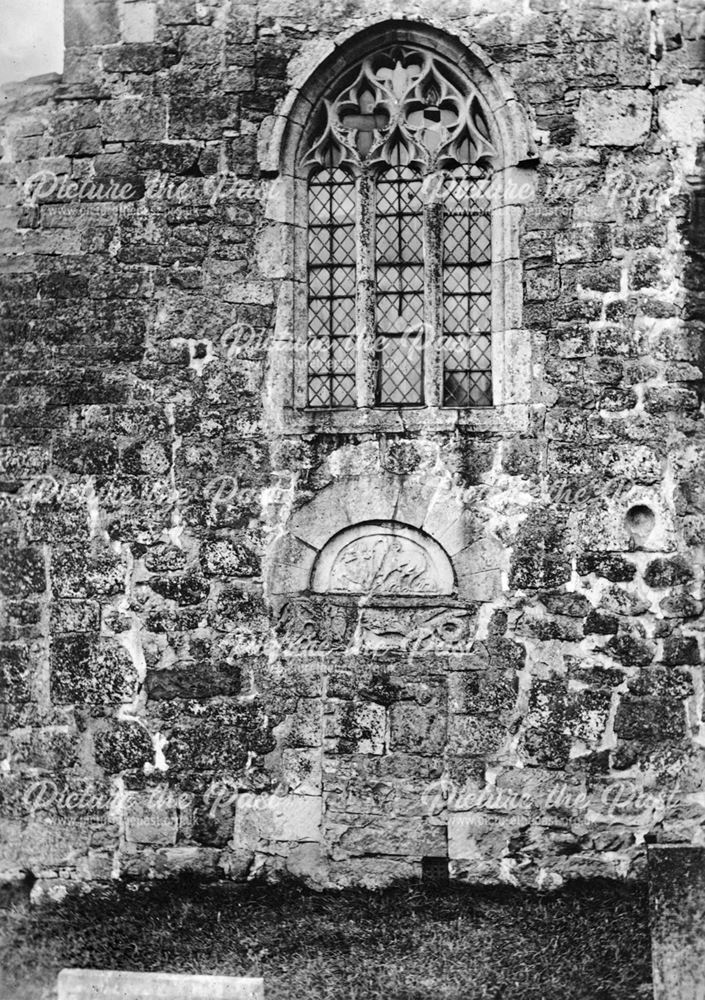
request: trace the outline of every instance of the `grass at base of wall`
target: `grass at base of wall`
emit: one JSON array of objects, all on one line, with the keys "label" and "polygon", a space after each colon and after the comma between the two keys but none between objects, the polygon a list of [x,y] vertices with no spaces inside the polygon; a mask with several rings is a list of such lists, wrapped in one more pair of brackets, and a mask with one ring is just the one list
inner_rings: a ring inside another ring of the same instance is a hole
[{"label": "grass at base of wall", "polygon": [[557,892],[541,893],[494,887],[429,888],[415,884],[382,891],[353,890],[316,892],[294,884],[233,886],[172,879],[146,886],[116,884],[28,910],[16,907],[1,914],[4,978],[0,993],[5,1000],[44,1000],[51,996],[59,969],[66,967],[264,976],[266,1000],[598,1000],[644,1000],[651,995],[650,956],[646,887],[638,883],[574,882]]}]

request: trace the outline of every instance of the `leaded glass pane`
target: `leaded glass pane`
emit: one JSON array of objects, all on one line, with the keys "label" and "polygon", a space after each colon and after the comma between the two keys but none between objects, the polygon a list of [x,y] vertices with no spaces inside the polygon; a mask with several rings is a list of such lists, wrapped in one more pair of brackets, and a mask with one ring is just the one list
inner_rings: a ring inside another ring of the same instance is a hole
[{"label": "leaded glass pane", "polygon": [[355,377],[354,372],[348,376],[333,375],[332,380],[332,393],[336,406],[349,407],[354,406],[356,401],[355,386]]},{"label": "leaded glass pane", "polygon": [[457,407],[492,406],[491,360],[491,221],[489,199],[489,180],[480,168],[474,166],[455,170],[447,181],[445,191],[443,234],[443,289],[444,301],[443,372],[444,376],[443,405]]},{"label": "leaded glass pane", "polygon": [[411,405],[421,405],[423,401],[423,356],[422,339],[418,337],[415,341],[400,337],[382,337],[378,354],[380,405],[396,406]]},{"label": "leaded glass pane", "polygon": [[408,166],[394,166],[385,171],[377,180],[375,242],[377,294],[376,302],[377,356],[377,405],[423,405],[423,347],[424,289],[423,225],[421,193],[422,177]]},{"label": "leaded glass pane", "polygon": [[325,168],[315,173],[309,181],[309,239],[308,268],[309,312],[308,335],[308,402],[311,407],[355,406],[355,192],[353,178],[345,170]]}]

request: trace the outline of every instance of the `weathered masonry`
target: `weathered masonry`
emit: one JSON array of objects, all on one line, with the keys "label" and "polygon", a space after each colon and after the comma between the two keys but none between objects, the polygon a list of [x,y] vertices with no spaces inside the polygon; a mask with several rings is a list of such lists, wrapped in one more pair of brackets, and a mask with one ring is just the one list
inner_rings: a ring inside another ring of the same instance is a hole
[{"label": "weathered masonry", "polygon": [[447,867],[452,878],[550,886],[575,875],[641,876],[647,843],[702,844],[705,837],[703,679],[705,481],[701,407],[705,174],[705,18],[700,1],[516,0],[327,3],[296,0],[66,0],[66,72],[7,89],[2,144],[2,606],[0,875],[31,870],[49,891],[73,880],[155,877],[186,870],[233,878],[289,872],[320,885],[379,884]]}]

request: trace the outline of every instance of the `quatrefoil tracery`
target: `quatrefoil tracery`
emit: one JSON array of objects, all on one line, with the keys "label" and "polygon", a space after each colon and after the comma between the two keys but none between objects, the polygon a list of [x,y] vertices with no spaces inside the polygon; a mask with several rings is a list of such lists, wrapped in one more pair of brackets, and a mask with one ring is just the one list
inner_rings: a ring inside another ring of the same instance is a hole
[{"label": "quatrefoil tracery", "polygon": [[396,47],[390,51],[376,53],[364,59],[333,100],[324,99],[321,125],[304,161],[305,166],[334,168],[340,166],[354,173],[391,165],[408,165],[423,172],[451,168],[461,164],[487,164],[496,153],[477,94],[468,81],[459,84],[457,75],[439,59],[427,51]]}]

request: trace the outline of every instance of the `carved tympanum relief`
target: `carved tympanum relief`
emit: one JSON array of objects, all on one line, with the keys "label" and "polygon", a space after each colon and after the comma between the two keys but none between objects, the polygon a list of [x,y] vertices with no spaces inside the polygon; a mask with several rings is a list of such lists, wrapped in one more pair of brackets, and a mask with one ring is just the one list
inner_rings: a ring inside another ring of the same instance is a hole
[{"label": "carved tympanum relief", "polygon": [[329,583],[330,589],[337,592],[370,593],[437,593],[437,583],[425,552],[421,547],[406,539],[401,540],[389,535],[379,534],[361,538],[348,543],[338,556],[330,572]]},{"label": "carved tympanum relief", "polygon": [[359,525],[345,530],[328,542],[320,554],[314,568],[312,590],[319,593],[335,593],[357,595],[384,595],[417,596],[448,595],[454,591],[454,575],[450,560],[438,544],[418,530],[390,522],[379,524]]}]

